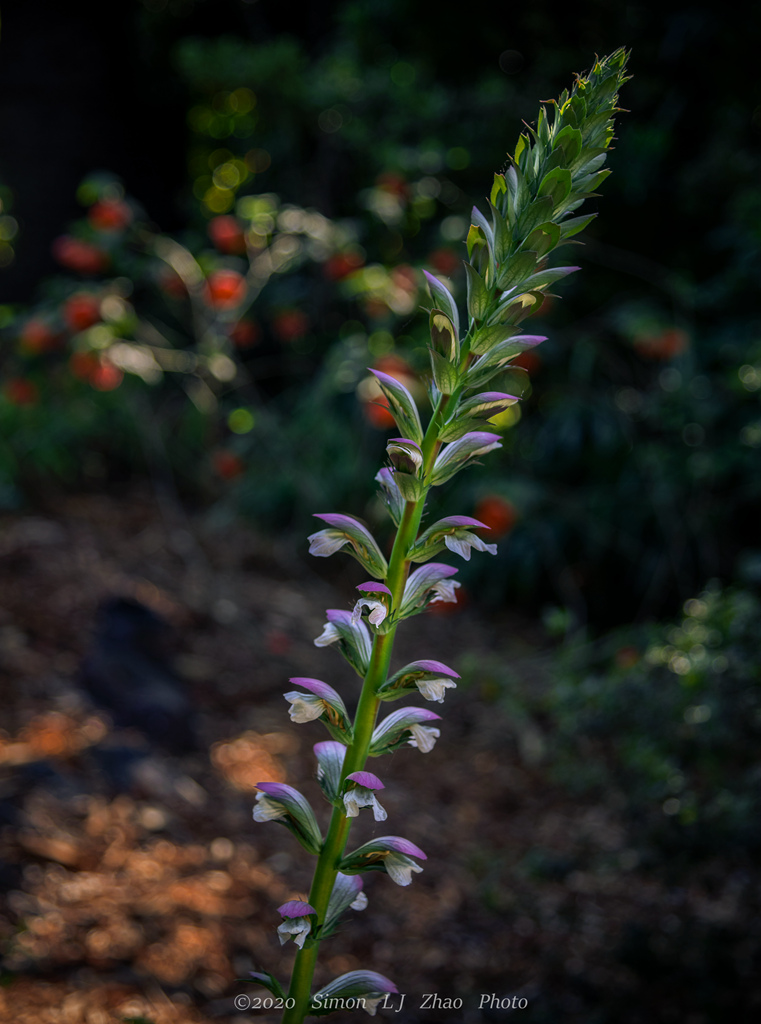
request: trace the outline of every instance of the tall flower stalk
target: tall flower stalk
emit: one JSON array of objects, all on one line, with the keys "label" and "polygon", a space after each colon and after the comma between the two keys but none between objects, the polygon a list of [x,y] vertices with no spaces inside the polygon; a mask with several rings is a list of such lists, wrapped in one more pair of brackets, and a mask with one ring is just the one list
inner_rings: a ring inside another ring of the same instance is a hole
[{"label": "tall flower stalk", "polygon": [[256,973],[251,976],[283,1002],[283,1024],[300,1024],[306,1015],[320,1015],[343,1005],[362,1006],[371,1014],[396,986],[375,971],[350,971],[313,995],[312,980],[319,949],[346,910],[366,906],[361,875],[371,871],[385,872],[397,884],[408,885],[427,857],[414,843],[389,834],[347,851],[351,822],[363,811],[384,822],[381,779],[366,769],[366,762],[407,744],[429,752],[439,735],[439,715],[427,708],[405,705],[378,721],[381,705],[413,695],[438,704],[456,684],[457,672],[436,660],[419,660],[391,673],[394,639],[399,624],[438,601],[456,601],[456,568],[431,560],[446,550],[469,560],[471,551],[497,552],[474,531],[486,528],[469,516],[451,515],[420,531],[428,493],[501,444],[499,435],[490,429],[489,419],[520,399],[503,389],[513,359],[546,339],[521,332],[520,322],[539,310],[550,287],[578,267],[548,265],[548,254],[584,229],[596,214],[573,215],[611,172],[603,168],[612,141],[619,87],[626,81],[627,52],[620,48],[577,79],[570,91],[541,107],[535,127],[521,136],[505,172],[495,175],[486,215],[476,207],[467,240],[467,317],[462,328],[457,302],[444,282],[426,273],[432,299],[430,313],[431,409],[425,429],[414,398],[398,380],[373,370],[401,434],[387,443],[388,464],[375,477],[397,532],[388,561],[367,527],[349,515],[318,514],[325,526],[310,537],[310,553],[325,557],[344,549],[372,579],[359,583],[355,610],[329,610],[324,631],[315,644],[336,647],[363,681],[353,719],[337,690],[321,680],[295,677],[286,696],[294,722],[321,721],[332,738],[315,744],[320,786],[333,811],[324,836],[313,808],[299,792],[286,784],[260,783],[254,819],[279,821],[317,861],[308,900],[292,900],[281,907],[280,942],[292,939],[299,946],[287,995],[273,974]]}]

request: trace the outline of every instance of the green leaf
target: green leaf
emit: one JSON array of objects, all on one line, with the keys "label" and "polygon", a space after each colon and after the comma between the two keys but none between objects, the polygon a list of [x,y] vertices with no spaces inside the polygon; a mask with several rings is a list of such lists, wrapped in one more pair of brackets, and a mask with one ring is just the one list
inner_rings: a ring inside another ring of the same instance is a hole
[{"label": "green leaf", "polygon": [[549,196],[543,196],[533,201],[523,212],[520,217],[513,233],[515,238],[522,239],[527,237],[530,232],[540,225],[552,219],[554,207],[553,199]]},{"label": "green leaf", "polygon": [[585,119],[582,129],[582,137],[585,144],[594,144],[605,137],[609,129],[612,131],[612,121],[610,108]]},{"label": "green leaf", "polygon": [[539,312],[545,300],[545,294],[541,291],[535,290],[521,291],[521,293],[508,300],[507,304],[503,307],[500,315],[503,323],[512,325],[516,325],[526,318]]},{"label": "green leaf", "polygon": [[515,287],[527,279],[535,268],[537,261],[537,253],[530,251],[524,251],[514,254],[500,269],[497,276],[497,287],[505,291]]},{"label": "green leaf", "polygon": [[570,238],[584,230],[597,216],[596,212],[588,215],[568,219],[560,223],[561,239],[565,239]]},{"label": "green leaf", "polygon": [[471,213],[472,224],[480,228],[485,237],[491,251],[494,252],[494,235],[492,227],[477,206],[473,206]]},{"label": "green leaf", "polygon": [[397,471],[394,474],[394,479],[405,501],[419,501],[423,494],[424,486],[423,481],[410,474]]},{"label": "green leaf", "polygon": [[277,999],[285,1000],[285,993],[282,987],[276,978],[269,972],[250,972],[249,977],[237,980],[248,983],[261,985],[270,991]]},{"label": "green leaf", "polygon": [[525,161],[525,156],[530,147],[528,137],[522,134],[519,138],[513,155],[513,160],[519,167],[523,168],[523,164],[520,162],[522,157]]},{"label": "green leaf", "polygon": [[429,316],[429,326],[433,348],[450,362],[457,362],[459,358],[459,340],[456,335],[452,321],[442,310],[432,309]]},{"label": "green leaf", "polygon": [[535,251],[540,259],[557,246],[561,237],[561,229],[559,225],[552,222],[548,222],[533,230],[524,244],[526,249]]},{"label": "green leaf", "polygon": [[456,302],[453,296],[443,283],[430,273],[424,270],[423,272],[430,288],[434,301],[435,306],[442,309],[449,317],[454,325],[456,333],[459,337],[459,315]]},{"label": "green leaf", "polygon": [[467,283],[467,301],[468,313],[474,320],[479,321],[483,319],[488,309],[490,296],[483,279],[471,264],[465,263]]},{"label": "green leaf", "polygon": [[580,269],[579,267],[558,267],[554,268],[547,268],[533,275],[526,280],[525,284],[526,290],[533,290],[542,288],[554,283],[563,278]]},{"label": "green leaf", "polygon": [[582,133],[577,129],[568,125],[555,135],[554,146],[556,152],[559,148],[562,151],[563,161],[566,166],[571,165],[581,151],[582,147]]},{"label": "green leaf", "polygon": [[484,428],[484,420],[480,418],[464,416],[449,421],[439,432],[439,439],[443,442],[448,442],[456,440],[468,433]]},{"label": "green leaf", "polygon": [[421,444],[423,439],[423,433],[419,415],[414,399],[404,385],[389,375],[378,371],[372,370],[377,379],[383,393],[389,401],[390,410],[401,432],[402,436]]},{"label": "green leaf", "polygon": [[504,195],[507,190],[507,186],[505,176],[495,172],[494,180],[490,196],[490,201],[493,206],[499,206],[503,195]]},{"label": "green leaf", "polygon": [[[473,371],[491,366],[503,365],[523,352],[534,348],[547,338],[543,336],[521,335],[504,341],[493,347],[472,365]],[[470,388],[469,377],[469,373],[465,379]]]},{"label": "green leaf", "polygon": [[475,224],[471,224],[466,240],[468,256],[471,259],[474,249],[482,247],[486,247],[486,238],[482,230]]},{"label": "green leaf", "polygon": [[522,399],[529,397],[532,391],[532,387],[529,374],[524,368],[507,364],[509,365],[504,368],[497,384],[497,390],[503,391],[518,396]]},{"label": "green leaf", "polygon": [[455,393],[459,384],[459,374],[456,366],[434,349],[430,348],[429,353],[431,360],[432,371],[435,384],[439,391],[445,395],[450,395]]},{"label": "green leaf", "polygon": [[499,323],[494,325],[482,327],[473,335],[470,341],[470,349],[471,353],[478,355],[487,351],[496,344],[507,339],[517,333],[517,329],[507,324]]},{"label": "green leaf", "polygon": [[557,167],[546,174],[539,187],[538,194],[541,197],[547,196],[551,199],[553,207],[559,206],[567,197],[571,191],[572,185],[571,173],[567,168]]},{"label": "green leaf", "polygon": [[512,243],[512,233],[508,221],[493,204],[490,203],[493,221],[494,255],[497,264],[502,264],[509,256]]},{"label": "green leaf", "polygon": [[583,177],[573,184],[576,191],[581,190],[585,198],[595,195],[595,191],[612,172],[609,168]]}]

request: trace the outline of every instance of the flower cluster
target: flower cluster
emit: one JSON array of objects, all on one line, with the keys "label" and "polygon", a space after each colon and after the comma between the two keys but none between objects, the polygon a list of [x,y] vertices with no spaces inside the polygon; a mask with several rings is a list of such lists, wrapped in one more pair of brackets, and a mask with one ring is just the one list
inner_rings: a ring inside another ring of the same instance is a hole
[{"label": "flower cluster", "polygon": [[[531,138],[522,135],[506,173],[495,176],[486,216],[475,207],[467,245],[467,325],[462,330],[458,305],[445,283],[427,273],[430,294],[430,414],[424,418],[405,384],[379,369],[372,371],[400,435],[387,441],[387,464],[377,474],[381,497],[397,530],[390,558],[365,524],[352,516],[333,512],[316,515],[326,525],[309,537],[310,553],[323,558],[343,550],[357,560],[371,579],[356,585],[359,595],[352,608],[327,610],[324,630],[314,641],[318,647],[334,646],[362,680],[353,718],[339,692],[322,680],[298,677],[285,695],[294,723],[322,722],[332,737],[314,745],[319,783],[332,815],[324,836],[309,801],[289,784],[261,782],[254,815],[257,821],[275,821],[285,826],[318,862],[308,900],[293,899],[281,906],[280,941],[293,940],[301,951],[296,958],[284,1021],[300,1023],[306,1014],[324,1012],[323,996],[351,991],[372,1015],[385,993],[396,991],[391,981],[369,971],[351,972],[310,996],[314,954],[308,952],[334,930],[341,913],[367,905],[360,876],[376,870],[404,887],[420,872],[427,855],[411,840],[393,834],[376,838],[347,853],[349,822],[366,810],[379,823],[389,816],[377,797],[385,784],[364,766],[368,760],[409,746],[428,754],[440,736],[440,716],[428,708],[404,705],[377,720],[383,704],[413,695],[441,704],[458,679],[458,673],[438,660],[420,659],[391,672],[392,645],[398,624],[438,602],[456,602],[456,567],[431,559],[444,552],[469,560],[473,551],[496,555],[496,547],[481,537],[488,525],[468,515],[449,515],[420,531],[427,493],[500,446],[500,435],[483,427],[519,399],[514,393],[520,374],[510,363],[546,339],[521,333],[519,323],[541,306],[548,287],[578,267],[548,267],[547,253],[580,231],[592,216],[570,217],[609,172],[601,169],[610,145],[618,88],[623,82],[627,54],[621,50],[600,62],[553,105],[550,117],[543,107]],[[280,987],[270,975],[256,974],[256,980],[280,995]],[[493,379],[499,390],[482,390]]]}]

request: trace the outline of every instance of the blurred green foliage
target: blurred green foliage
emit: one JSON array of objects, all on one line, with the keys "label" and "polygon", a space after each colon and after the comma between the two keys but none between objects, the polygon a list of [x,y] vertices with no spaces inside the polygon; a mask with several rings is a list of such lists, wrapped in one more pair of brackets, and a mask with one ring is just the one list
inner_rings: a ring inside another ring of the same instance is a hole
[{"label": "blurred green foliage", "polygon": [[[465,299],[460,260],[473,201],[480,203],[538,97],[555,94],[598,48],[631,45],[633,78],[599,217],[584,234],[585,247],[565,252],[584,269],[558,287],[563,297],[531,324],[551,339],[526,363],[535,393],[502,420],[507,442],[499,458],[458,481],[459,512],[481,514],[502,537],[498,557],[468,566],[461,576],[481,601],[561,605],[571,624],[602,626],[669,613],[711,576],[757,583],[761,558],[756,531],[761,437],[761,333],[755,285],[761,236],[757,102],[742,84],[752,26],[741,40],[708,4],[652,10],[591,3],[584,16],[532,6],[503,24],[476,17],[467,53],[456,21],[441,10],[431,33],[428,6],[355,0],[337,4],[331,22],[287,33],[228,10],[237,37],[217,18],[214,36],[192,4],[145,4],[146,28],[157,51],[174,39],[172,61],[187,102],[188,180],[177,184],[187,203],[188,229],[178,241],[206,279],[223,269],[247,276],[249,291],[241,306],[205,311],[167,287],[157,269],[155,243],[164,237],[132,202],[134,224],[121,235],[104,236],[85,218],[70,236],[105,250],[110,264],[44,283],[35,311],[3,310],[4,371],[15,385],[0,398],[9,428],[1,461],[6,503],[52,472],[71,487],[161,468],[197,498],[219,500],[221,517],[241,510],[267,529],[302,529],[310,511],[351,505],[375,520],[372,478],[382,455],[383,421],[365,384],[367,364],[391,359],[410,383],[427,366],[420,266],[448,277]],[[152,347],[146,331],[199,360],[189,372],[163,371],[159,382],[120,367],[124,381],[106,393],[63,372],[72,349],[105,353],[104,341],[66,331],[58,352],[30,353],[20,340],[30,318],[56,320],[68,296],[94,288],[100,302],[115,293],[133,317],[109,328],[117,342]],[[253,286],[251,251],[235,247],[236,229],[292,248],[277,271]],[[235,360],[236,375],[225,382],[207,371],[215,354]],[[709,65],[723,69],[694,99],[697,70]],[[240,319],[250,322],[246,345],[232,337]],[[208,237],[227,217],[228,242]],[[65,431],[54,417],[72,403]]]},{"label": "blurred green foliage", "polygon": [[598,642],[572,644],[559,652],[553,683],[539,705],[551,724],[553,770],[576,790],[593,790],[625,807],[633,843],[643,858],[677,876],[685,863],[727,850],[740,859],[757,857],[761,841],[758,749],[761,738],[761,670],[757,659],[761,604],[755,594],[743,589],[723,589],[716,583],[684,604],[684,618],[673,624],[615,631]]}]

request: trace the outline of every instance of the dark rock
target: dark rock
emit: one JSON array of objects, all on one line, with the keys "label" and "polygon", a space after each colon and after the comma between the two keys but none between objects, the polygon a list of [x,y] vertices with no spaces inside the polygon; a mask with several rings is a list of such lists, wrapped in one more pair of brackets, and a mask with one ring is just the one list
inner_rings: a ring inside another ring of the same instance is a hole
[{"label": "dark rock", "polygon": [[193,709],[184,684],[171,669],[167,653],[168,625],[157,614],[135,600],[120,597],[111,599],[102,605],[97,616],[93,641],[82,667],[82,683],[93,701],[110,712],[117,727],[138,729],[153,742],[174,753],[186,752],[197,746]]}]

